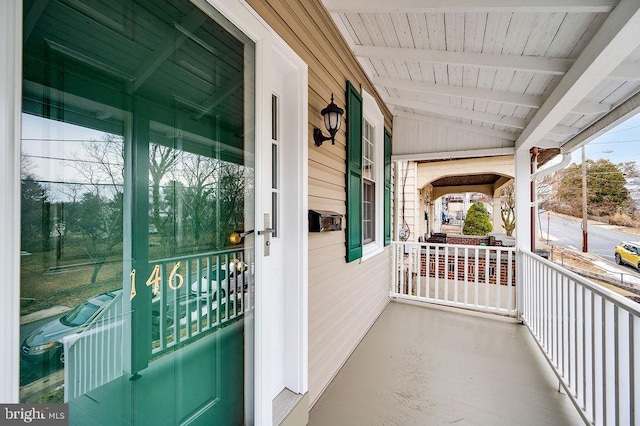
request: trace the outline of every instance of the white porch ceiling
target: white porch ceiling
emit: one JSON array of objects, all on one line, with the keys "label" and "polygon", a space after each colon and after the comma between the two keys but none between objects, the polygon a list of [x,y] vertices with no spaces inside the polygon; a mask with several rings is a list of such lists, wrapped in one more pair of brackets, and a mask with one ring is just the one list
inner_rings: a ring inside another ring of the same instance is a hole
[{"label": "white porch ceiling", "polygon": [[[448,127],[487,135],[489,131],[507,141],[516,149],[578,147],[572,139],[607,115],[621,113],[619,107],[640,90],[640,0],[322,0],[377,89],[396,117],[421,122],[435,122]],[[608,117],[607,123],[616,123],[615,118]],[[451,151],[458,150],[452,140]]]}]

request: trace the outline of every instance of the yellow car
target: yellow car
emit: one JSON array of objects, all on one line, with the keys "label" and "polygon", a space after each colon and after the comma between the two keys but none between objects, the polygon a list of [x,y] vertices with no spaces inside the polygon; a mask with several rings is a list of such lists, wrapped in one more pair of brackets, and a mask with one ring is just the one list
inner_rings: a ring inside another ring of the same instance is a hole
[{"label": "yellow car", "polygon": [[640,270],[640,242],[623,242],[615,247],[615,260],[617,264],[627,264],[632,266]]}]

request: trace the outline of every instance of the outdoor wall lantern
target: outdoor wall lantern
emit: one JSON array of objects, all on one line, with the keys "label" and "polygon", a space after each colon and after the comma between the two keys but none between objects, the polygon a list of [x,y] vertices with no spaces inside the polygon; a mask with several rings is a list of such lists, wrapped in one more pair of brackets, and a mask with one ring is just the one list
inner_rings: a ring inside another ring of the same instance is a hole
[{"label": "outdoor wall lantern", "polygon": [[331,101],[329,105],[321,111],[324,121],[325,127],[329,133],[330,136],[324,136],[321,130],[315,127],[313,135],[315,144],[319,148],[325,140],[331,140],[333,145],[335,142],[335,135],[340,128],[341,120],[344,110],[336,105],[334,102],[333,92],[331,96]]}]

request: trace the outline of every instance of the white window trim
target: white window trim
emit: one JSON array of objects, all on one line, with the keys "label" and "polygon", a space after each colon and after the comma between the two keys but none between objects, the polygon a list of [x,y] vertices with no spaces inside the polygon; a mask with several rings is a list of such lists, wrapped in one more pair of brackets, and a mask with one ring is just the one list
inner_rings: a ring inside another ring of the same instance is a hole
[{"label": "white window trim", "polygon": [[361,260],[365,260],[374,256],[382,252],[384,248],[384,116],[375,99],[370,93],[362,89],[363,109],[363,127],[366,119],[374,128],[375,141],[374,152],[374,164],[373,171],[375,179],[375,241],[364,245]]}]

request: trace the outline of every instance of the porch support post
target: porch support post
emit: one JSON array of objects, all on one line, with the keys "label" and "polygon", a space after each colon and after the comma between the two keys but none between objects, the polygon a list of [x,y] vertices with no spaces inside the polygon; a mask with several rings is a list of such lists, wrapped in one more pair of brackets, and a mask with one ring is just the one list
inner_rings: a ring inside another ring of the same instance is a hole
[{"label": "porch support post", "polygon": [[433,204],[433,211],[432,215],[433,227],[433,232],[442,232],[442,214],[443,208],[442,203],[443,197],[439,197]]},{"label": "porch support post", "polygon": [[530,152],[524,148],[515,152],[515,204],[516,226],[515,230],[516,244],[516,248],[529,250],[532,242],[530,229],[530,225],[532,218],[530,207],[531,188],[530,183]]},{"label": "porch support post", "polygon": [[4,202],[4,206],[0,211],[0,233],[3,237],[3,243],[0,249],[0,269],[3,273],[3,283],[0,287],[0,351],[3,357],[2,380],[0,380],[0,403],[17,403],[19,396],[19,368],[20,262],[20,146],[21,112],[22,36],[22,1],[0,1],[0,58],[4,58],[0,66],[0,142],[0,195]]},{"label": "porch support post", "polygon": [[530,181],[530,152],[526,149],[521,149],[516,151],[514,156],[515,166],[515,189],[514,193],[515,199],[515,228],[516,246],[517,250],[516,255],[516,318],[521,319],[523,308],[523,255],[521,250],[529,250],[532,242],[530,228],[530,224],[532,219],[530,205],[531,188]]},{"label": "porch support post", "polygon": [[[530,249],[534,253],[536,249],[537,239],[537,223],[536,225],[538,214],[537,207],[536,180],[535,178],[530,180],[530,200],[531,204],[530,229],[531,234]],[[537,169],[537,159],[539,151],[537,147],[533,147],[530,151],[530,174],[535,176]]]},{"label": "porch support post", "polygon": [[493,233],[503,233],[502,223],[501,210],[501,205],[500,194],[501,190],[499,190],[494,192],[493,197],[492,205],[493,213]]}]

